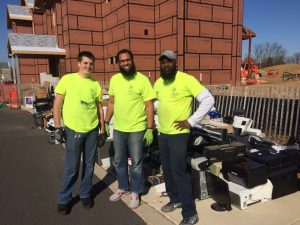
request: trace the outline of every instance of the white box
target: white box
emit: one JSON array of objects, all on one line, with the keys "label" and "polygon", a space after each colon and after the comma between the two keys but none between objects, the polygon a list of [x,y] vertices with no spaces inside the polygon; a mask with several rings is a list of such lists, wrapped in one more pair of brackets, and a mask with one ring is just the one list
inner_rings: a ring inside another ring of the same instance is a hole
[{"label": "white box", "polygon": [[162,184],[155,185],[154,187],[157,193],[162,193],[166,192],[166,190],[165,183],[160,183]]},{"label": "white box", "polygon": [[230,193],[231,203],[241,209],[246,209],[248,205],[258,202],[265,202],[269,200],[271,200],[273,188],[273,186],[269,179],[266,184],[260,185],[250,189],[248,189],[242,186],[232,182],[228,182],[229,188]]},{"label": "white box", "polygon": [[111,167],[112,163],[112,159],[109,157],[107,158],[101,159],[102,166],[105,168],[107,168]]}]

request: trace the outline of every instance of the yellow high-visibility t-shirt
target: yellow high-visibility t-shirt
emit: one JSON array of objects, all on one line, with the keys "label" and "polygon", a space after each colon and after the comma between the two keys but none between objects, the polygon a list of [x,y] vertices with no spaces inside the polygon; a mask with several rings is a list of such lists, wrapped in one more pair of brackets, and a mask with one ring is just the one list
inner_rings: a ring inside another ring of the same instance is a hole
[{"label": "yellow high-visibility t-shirt", "polygon": [[135,132],[145,130],[147,125],[147,116],[144,102],[154,99],[155,97],[149,78],[138,72],[130,79],[125,77],[120,73],[116,74],[111,78],[110,82],[109,91],[108,90],[109,95],[114,96],[114,129],[124,132]]},{"label": "yellow high-visibility t-shirt", "polygon": [[159,122],[159,126],[158,128],[159,132],[166,134],[173,134],[188,133],[190,129],[185,129],[181,131],[174,127],[176,121],[180,121],[185,120],[189,118],[191,114],[191,105],[192,99],[201,93],[205,88],[205,87],[200,84],[196,78],[192,76],[182,72],[178,71],[173,82],[162,80],[164,79],[160,78],[155,82],[154,87],[154,91],[159,102],[157,108],[157,113]]},{"label": "yellow high-visibility t-shirt", "polygon": [[64,95],[63,112],[63,120],[65,125],[71,129],[77,132],[88,132],[94,129],[99,123],[97,108],[97,103],[102,102],[102,98],[101,89],[99,82],[92,78],[84,78],[80,77],[78,73],[74,73],[70,74],[67,74],[62,77],[54,90],[57,94]]}]

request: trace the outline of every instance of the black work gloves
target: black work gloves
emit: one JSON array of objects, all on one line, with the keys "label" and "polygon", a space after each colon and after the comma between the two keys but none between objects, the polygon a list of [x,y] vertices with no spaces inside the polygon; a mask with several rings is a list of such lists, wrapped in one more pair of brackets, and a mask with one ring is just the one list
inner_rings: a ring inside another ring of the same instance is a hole
[{"label": "black work gloves", "polygon": [[55,137],[55,140],[61,143],[65,143],[66,141],[66,132],[63,128],[59,127],[61,128],[56,128],[54,132],[56,133],[54,133]]},{"label": "black work gloves", "polygon": [[105,144],[107,137],[105,133],[99,133],[98,140],[98,146],[99,148],[103,146]]}]

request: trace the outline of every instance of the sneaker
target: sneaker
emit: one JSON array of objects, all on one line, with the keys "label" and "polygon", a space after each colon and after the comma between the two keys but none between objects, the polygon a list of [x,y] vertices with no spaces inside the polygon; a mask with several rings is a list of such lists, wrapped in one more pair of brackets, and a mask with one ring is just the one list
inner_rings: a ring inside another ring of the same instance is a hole
[{"label": "sneaker", "polygon": [[137,208],[140,204],[140,202],[139,195],[135,193],[131,193],[131,196],[130,207],[133,209]]},{"label": "sneaker", "polygon": [[191,225],[196,224],[199,220],[198,215],[196,214],[192,216],[187,218],[184,218],[179,225]]},{"label": "sneaker", "polygon": [[171,212],[175,210],[177,208],[181,208],[181,203],[173,203],[169,202],[169,203],[163,206],[162,205],[161,211],[166,212]]},{"label": "sneaker", "polygon": [[123,197],[123,196],[128,194],[128,192],[123,190],[118,189],[117,192],[114,193],[114,194],[110,196],[109,200],[113,202],[117,201]]},{"label": "sneaker", "polygon": [[80,199],[82,203],[84,208],[89,209],[93,207],[94,205],[94,201],[90,198],[82,198]]},{"label": "sneaker", "polygon": [[70,212],[70,206],[69,208],[68,204],[58,204],[57,207],[58,214],[59,213],[63,215],[68,215]]}]

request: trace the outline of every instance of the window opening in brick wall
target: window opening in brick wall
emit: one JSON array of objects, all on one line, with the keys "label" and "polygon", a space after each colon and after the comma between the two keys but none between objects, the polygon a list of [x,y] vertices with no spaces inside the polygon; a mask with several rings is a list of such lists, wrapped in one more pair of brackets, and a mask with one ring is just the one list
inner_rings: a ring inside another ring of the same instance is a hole
[{"label": "window opening in brick wall", "polygon": [[109,60],[109,64],[114,64],[114,57],[110,57]]},{"label": "window opening in brick wall", "polygon": [[53,77],[59,77],[59,58],[57,58],[54,56],[50,56],[49,59],[49,67],[50,75],[51,73]]},{"label": "window opening in brick wall", "polygon": [[145,29],[144,31],[144,35],[148,36],[148,29]]}]

